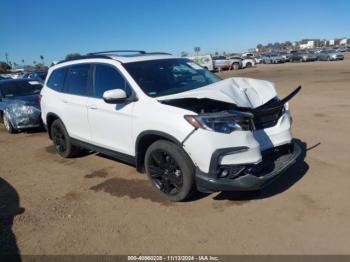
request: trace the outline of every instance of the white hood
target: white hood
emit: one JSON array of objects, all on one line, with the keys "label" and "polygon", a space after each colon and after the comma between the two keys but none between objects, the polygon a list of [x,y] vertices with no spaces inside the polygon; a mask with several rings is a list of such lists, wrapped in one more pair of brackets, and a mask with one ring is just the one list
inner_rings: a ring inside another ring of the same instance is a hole
[{"label": "white hood", "polygon": [[273,83],[268,81],[254,79],[250,78],[234,77],[217,82],[206,86],[189,91],[184,92],[176,94],[158,97],[157,99],[161,101],[164,100],[168,100],[186,98],[206,98],[225,102],[234,104],[240,107],[246,107],[255,108],[264,104],[276,96],[277,94]]}]

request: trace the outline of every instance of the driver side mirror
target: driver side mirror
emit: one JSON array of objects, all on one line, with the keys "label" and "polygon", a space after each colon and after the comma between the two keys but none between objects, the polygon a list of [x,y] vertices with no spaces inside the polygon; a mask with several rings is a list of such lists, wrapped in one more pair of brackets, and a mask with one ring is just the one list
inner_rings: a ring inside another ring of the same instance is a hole
[{"label": "driver side mirror", "polygon": [[121,89],[112,89],[114,90],[109,90],[104,92],[103,94],[103,98],[106,103],[113,104],[122,103],[127,101],[128,99],[128,97],[125,91]]}]

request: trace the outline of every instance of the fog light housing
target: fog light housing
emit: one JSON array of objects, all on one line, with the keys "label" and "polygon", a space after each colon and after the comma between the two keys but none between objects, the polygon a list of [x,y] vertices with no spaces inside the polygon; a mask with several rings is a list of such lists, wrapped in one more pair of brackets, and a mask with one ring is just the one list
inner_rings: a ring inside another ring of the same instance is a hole
[{"label": "fog light housing", "polygon": [[221,178],[226,177],[229,175],[229,170],[228,169],[224,169],[220,171],[222,172],[219,173],[219,177]]}]

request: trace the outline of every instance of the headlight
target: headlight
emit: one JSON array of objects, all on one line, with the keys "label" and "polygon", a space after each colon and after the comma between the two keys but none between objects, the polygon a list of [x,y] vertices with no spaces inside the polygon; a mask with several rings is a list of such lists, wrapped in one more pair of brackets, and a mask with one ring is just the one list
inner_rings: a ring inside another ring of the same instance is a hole
[{"label": "headlight", "polygon": [[20,111],[27,114],[31,114],[34,113],[34,108],[32,106],[28,106],[24,105],[20,107]]},{"label": "headlight", "polygon": [[253,119],[253,115],[249,113],[244,113],[236,111],[232,112],[212,114],[190,115],[186,115],[185,118],[190,124],[196,128],[199,128],[211,131],[223,133],[227,134],[239,130],[251,130],[254,128]]}]

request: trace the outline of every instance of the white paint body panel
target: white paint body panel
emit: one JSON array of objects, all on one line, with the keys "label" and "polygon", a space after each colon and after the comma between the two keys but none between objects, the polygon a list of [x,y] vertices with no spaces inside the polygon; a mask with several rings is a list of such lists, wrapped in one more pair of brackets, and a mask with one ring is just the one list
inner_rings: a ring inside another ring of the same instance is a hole
[{"label": "white paint body panel", "polygon": [[[114,105],[105,103],[102,99],[91,98],[68,95],[54,91],[47,87],[45,83],[42,93],[41,105],[42,109],[42,118],[45,124],[48,113],[54,113],[60,117],[64,123],[70,136],[95,145],[130,155],[135,156],[135,146],[138,136],[144,131],[158,131],[169,135],[181,142],[195,129],[184,119],[185,115],[197,114],[191,111],[161,103],[162,100],[185,98],[208,98],[234,104],[241,107],[255,108],[269,101],[277,95],[273,83],[266,81],[247,78],[231,78],[200,88],[191,91],[155,98],[147,96],[123,67],[120,62],[112,59],[99,59],[95,58],[67,62],[50,67],[47,80],[54,69],[71,64],[86,63],[103,63],[115,66],[123,75],[135,93],[138,100],[126,105]],[[218,149],[243,146],[250,148],[245,152],[225,155],[220,160],[220,164],[237,164],[256,163],[261,161],[261,151],[271,147],[289,143],[292,138],[290,129],[291,121],[288,110],[274,127],[254,132],[248,131],[235,131],[229,134],[208,131],[199,129],[189,136],[182,146],[199,169],[204,172],[208,172],[211,157],[214,151]],[[143,57],[138,60],[136,58],[124,59],[129,62],[146,60],[150,57]],[[164,59],[170,56],[156,56],[155,59]]]}]

